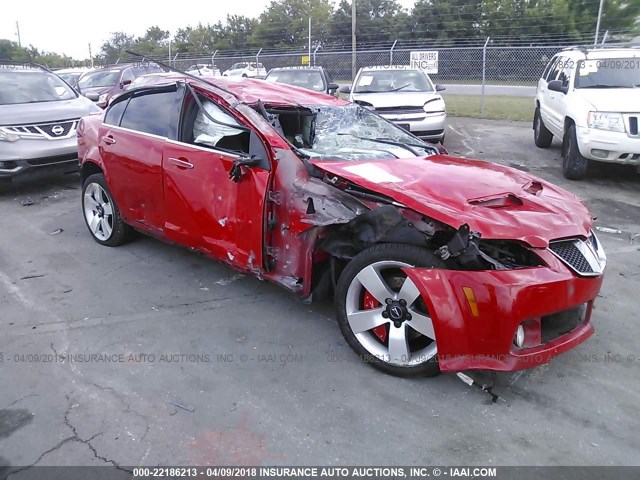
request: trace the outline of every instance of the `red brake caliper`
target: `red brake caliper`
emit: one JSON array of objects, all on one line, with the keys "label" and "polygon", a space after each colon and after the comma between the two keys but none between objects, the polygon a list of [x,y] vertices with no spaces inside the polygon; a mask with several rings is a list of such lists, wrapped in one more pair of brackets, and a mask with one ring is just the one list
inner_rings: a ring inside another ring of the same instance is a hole
[{"label": "red brake caliper", "polygon": [[[373,309],[377,308],[381,306],[380,302],[377,301],[371,293],[366,290],[365,289],[363,303],[364,309]],[[385,324],[382,324],[372,329],[376,336],[383,342],[385,342],[387,337],[387,328]]]}]

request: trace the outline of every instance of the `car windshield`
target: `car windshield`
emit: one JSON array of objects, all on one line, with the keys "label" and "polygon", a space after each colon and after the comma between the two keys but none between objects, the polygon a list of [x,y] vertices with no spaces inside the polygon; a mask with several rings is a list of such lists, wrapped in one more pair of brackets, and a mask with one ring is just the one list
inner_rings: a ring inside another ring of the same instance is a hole
[{"label": "car windshield", "polygon": [[433,86],[425,73],[419,70],[399,69],[384,69],[386,70],[367,71],[363,71],[359,77],[353,93],[377,93],[401,91],[404,92],[430,92],[434,91]]},{"label": "car windshield", "polygon": [[250,64],[246,63],[237,63],[232,65],[231,69],[239,69],[247,67]]},{"label": "car windshield", "polygon": [[[313,115],[302,123],[300,138],[293,135],[294,143],[302,141],[304,147],[298,149],[315,159],[330,160],[392,159],[431,155],[436,153],[435,147],[415,137],[399,127],[366,109],[357,105],[329,107],[308,107]],[[284,128],[291,124],[300,125],[299,123],[289,122],[280,115],[280,121]],[[284,132],[290,137],[293,132]]]},{"label": "car windshield", "polygon": [[277,70],[270,72],[266,79],[268,81],[282,83],[305,88],[317,91],[324,91],[325,87],[321,73],[317,70],[304,70]]},{"label": "car windshield", "polygon": [[82,74],[81,72],[78,72],[74,73],[61,73],[57,75],[68,83],[72,85],[75,85]]},{"label": "car windshield", "polygon": [[120,75],[120,70],[111,70],[107,71],[98,71],[87,74],[80,79],[79,84],[80,88],[83,89],[98,87],[109,87],[115,85]]},{"label": "car windshield", "polygon": [[35,71],[25,71],[21,72],[11,71],[2,71],[0,74],[0,105],[32,103],[48,102],[66,100],[76,98],[76,94],[72,88],[55,75],[47,72]]},{"label": "car windshield", "polygon": [[630,58],[592,59],[579,62],[575,82],[575,88],[636,88],[640,87],[640,57]]}]

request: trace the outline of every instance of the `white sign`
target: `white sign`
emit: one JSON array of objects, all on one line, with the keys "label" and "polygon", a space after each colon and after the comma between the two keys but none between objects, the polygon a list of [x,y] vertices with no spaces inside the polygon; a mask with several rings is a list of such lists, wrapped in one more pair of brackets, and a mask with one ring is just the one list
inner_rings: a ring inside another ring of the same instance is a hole
[{"label": "white sign", "polygon": [[418,68],[424,70],[428,74],[438,74],[438,51],[410,51],[410,64],[411,68]]}]

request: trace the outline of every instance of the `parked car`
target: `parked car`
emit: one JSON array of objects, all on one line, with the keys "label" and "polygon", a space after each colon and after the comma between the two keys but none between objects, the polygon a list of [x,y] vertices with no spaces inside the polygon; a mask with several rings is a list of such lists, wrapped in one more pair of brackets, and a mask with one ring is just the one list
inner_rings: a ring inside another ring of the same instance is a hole
[{"label": "parked car", "polygon": [[316,91],[326,93],[330,95],[335,95],[339,87],[333,80],[329,72],[324,68],[320,66],[316,67],[283,67],[271,69],[264,80],[287,84],[305,88]]},{"label": "parked car", "polygon": [[54,73],[64,80],[75,89],[79,90],[78,84],[79,80],[84,74],[96,69],[89,67],[75,67],[71,68],[55,70]]},{"label": "parked car", "polygon": [[76,128],[80,117],[102,111],[90,101],[76,92],[66,83],[48,69],[34,65],[0,63],[0,180],[11,180],[21,177],[32,177],[56,169],[78,171],[78,162]]},{"label": "parked car", "polygon": [[109,67],[105,67],[86,74],[81,77],[78,84],[82,94],[96,103],[99,107],[104,108],[108,105],[110,99],[115,95],[122,93],[125,89],[133,80],[139,76],[151,73],[163,72],[164,70],[155,64],[151,63],[141,63],[139,64],[122,64]]},{"label": "parked car", "polygon": [[[424,374],[471,369],[514,370],[537,366],[585,341],[594,332],[589,318],[603,280],[606,256],[592,229],[592,218],[584,204],[571,193],[524,172],[495,164],[438,154],[432,146],[363,107],[312,90],[252,79],[221,79],[192,79],[125,92],[101,116],[83,118],[77,134],[82,165],[82,212],[90,234],[100,245],[117,246],[128,240],[133,228],[203,253],[238,270],[278,284],[306,299],[334,296],[338,324],[348,343],[365,361],[382,370],[397,375]],[[238,319],[263,329],[258,319]]]},{"label": "parked car", "polygon": [[339,91],[348,95],[350,101],[355,102],[372,110],[420,138],[436,142],[444,143],[446,120],[447,116],[445,103],[442,97],[438,92],[446,89],[439,85],[434,85],[430,78],[423,70],[402,66],[380,67],[362,67],[356,76],[353,86],[340,87]]},{"label": "parked car", "polygon": [[241,62],[233,64],[231,68],[223,72],[222,76],[235,76],[253,78],[263,78],[268,74],[262,63],[250,62]]},{"label": "parked car", "polygon": [[210,64],[196,64],[189,67],[186,72],[193,75],[210,76],[222,76],[221,72],[219,68]]},{"label": "parked car", "polygon": [[533,123],[535,145],[544,149],[551,145],[554,136],[562,141],[562,174],[569,179],[581,179],[587,174],[590,162],[594,161],[633,165],[640,169],[640,46],[626,48],[568,49],[557,54],[550,60],[538,82]]}]

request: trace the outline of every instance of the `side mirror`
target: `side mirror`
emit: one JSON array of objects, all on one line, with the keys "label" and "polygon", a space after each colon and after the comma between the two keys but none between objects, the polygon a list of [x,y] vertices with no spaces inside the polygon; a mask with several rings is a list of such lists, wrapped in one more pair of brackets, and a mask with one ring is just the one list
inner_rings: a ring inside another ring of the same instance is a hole
[{"label": "side mirror", "polygon": [[446,90],[446,87],[443,85],[436,84],[435,87],[436,91],[442,91]]},{"label": "side mirror", "polygon": [[340,88],[338,84],[334,83],[329,83],[328,87],[327,89],[329,94],[335,94],[338,89]]},{"label": "side mirror", "polygon": [[130,85],[132,82],[132,80],[128,79],[130,80],[125,80],[120,82],[120,87],[121,89],[125,87],[124,86]]},{"label": "side mirror", "polygon": [[338,92],[341,93],[346,94],[350,94],[351,92],[351,85],[345,85],[338,88]]},{"label": "side mirror", "polygon": [[548,83],[548,90],[558,92],[565,94],[568,92],[568,85],[564,85],[562,81],[558,80],[553,80]]}]

